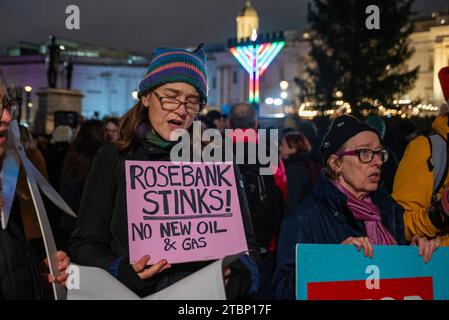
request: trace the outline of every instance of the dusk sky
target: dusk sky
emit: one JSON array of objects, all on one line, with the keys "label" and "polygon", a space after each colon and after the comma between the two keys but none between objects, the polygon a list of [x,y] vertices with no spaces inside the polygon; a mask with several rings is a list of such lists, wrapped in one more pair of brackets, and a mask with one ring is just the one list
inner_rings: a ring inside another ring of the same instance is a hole
[{"label": "dusk sky", "polygon": [[[244,0],[126,0],[0,0],[0,54],[5,54],[6,48],[20,41],[44,43],[50,34],[54,34],[58,37],[81,41],[86,43],[120,49],[128,50],[149,56],[154,46],[174,46],[181,47],[194,46],[200,42],[211,43],[225,42],[229,37],[235,37],[235,18],[245,4]],[[254,0],[250,1],[260,16],[260,32],[270,32],[291,29],[307,29],[306,13],[308,0]],[[430,12],[436,10],[447,10],[448,0],[416,0],[413,9],[418,12]],[[66,15],[65,8],[72,3],[80,8],[80,30],[67,30],[65,26]]]}]

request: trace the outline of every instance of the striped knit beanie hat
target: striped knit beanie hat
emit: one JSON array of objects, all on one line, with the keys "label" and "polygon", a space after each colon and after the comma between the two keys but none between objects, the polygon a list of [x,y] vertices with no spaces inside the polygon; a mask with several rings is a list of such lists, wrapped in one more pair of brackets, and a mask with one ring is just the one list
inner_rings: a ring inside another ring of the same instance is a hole
[{"label": "striped knit beanie hat", "polygon": [[202,48],[203,44],[200,44],[197,49],[192,52],[183,49],[160,47],[156,48],[153,53],[151,62],[146,74],[139,86],[139,97],[145,91],[151,90],[167,83],[180,82],[184,82],[193,86],[198,92],[205,103],[207,102],[207,77],[205,51]]}]

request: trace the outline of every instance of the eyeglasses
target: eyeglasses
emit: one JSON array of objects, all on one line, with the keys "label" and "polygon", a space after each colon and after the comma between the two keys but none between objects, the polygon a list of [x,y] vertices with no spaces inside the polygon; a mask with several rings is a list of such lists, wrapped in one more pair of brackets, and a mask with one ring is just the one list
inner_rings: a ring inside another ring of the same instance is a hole
[{"label": "eyeglasses", "polygon": [[184,103],[187,115],[194,117],[198,116],[202,111],[207,104],[199,102],[191,101],[181,101],[175,98],[170,97],[160,96],[157,92],[153,91],[153,92],[159,101],[162,109],[166,111],[172,112],[177,110]]},{"label": "eyeglasses", "polygon": [[386,163],[388,159],[389,154],[387,150],[386,149],[382,149],[377,151],[369,149],[358,149],[356,150],[344,151],[336,153],[337,156],[352,155],[357,155],[361,163],[371,163],[373,160],[375,155],[379,154],[381,159],[382,163]]}]

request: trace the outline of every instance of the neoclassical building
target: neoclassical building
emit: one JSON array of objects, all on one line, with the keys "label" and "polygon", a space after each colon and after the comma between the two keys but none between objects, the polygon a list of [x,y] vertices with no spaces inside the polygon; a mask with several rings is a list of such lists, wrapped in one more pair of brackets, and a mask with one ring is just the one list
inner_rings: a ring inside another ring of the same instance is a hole
[{"label": "neoclassical building", "polygon": [[[133,92],[137,89],[139,81],[144,75],[150,62],[146,57],[122,50],[111,49],[58,38],[56,42],[60,49],[61,64],[58,71],[57,88],[66,88],[63,62],[67,62],[70,57],[73,64],[73,71],[71,85],[72,89],[81,91],[83,95],[82,104],[82,115],[91,119],[95,113],[100,117],[108,115],[122,116],[135,102]],[[31,122],[33,121],[38,103],[37,92],[47,86],[47,75],[45,61],[46,44],[37,44],[21,42],[8,49],[8,55],[0,58],[0,66],[8,81],[13,85],[23,88],[31,88],[30,101],[24,103],[22,110],[30,106]],[[24,117],[27,112],[22,112],[22,121]],[[26,98],[25,92],[22,98]]]},{"label": "neoclassical building", "polygon": [[409,68],[413,68],[419,65],[420,69],[414,89],[410,92],[408,97],[413,100],[418,99],[422,100],[423,102],[437,105],[444,101],[440,84],[439,83],[437,73],[441,68],[449,65],[449,14],[432,13],[431,15],[422,15],[414,18],[415,30],[410,39],[411,45],[415,51],[408,63]]}]

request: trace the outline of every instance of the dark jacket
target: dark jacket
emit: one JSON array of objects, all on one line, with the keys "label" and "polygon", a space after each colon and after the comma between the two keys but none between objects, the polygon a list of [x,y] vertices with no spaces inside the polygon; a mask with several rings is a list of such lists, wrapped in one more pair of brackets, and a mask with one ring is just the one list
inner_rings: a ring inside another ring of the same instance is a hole
[{"label": "dark jacket", "polygon": [[20,219],[19,213],[16,206],[19,201],[15,201],[12,210],[8,225],[5,230],[0,230],[0,300],[38,300],[43,298],[43,293],[42,280],[34,253],[26,240],[22,231],[16,224],[14,218]]},{"label": "dark jacket", "polygon": [[[169,160],[170,151],[142,141],[141,145],[134,151],[125,155],[120,153],[114,144],[109,144],[100,149],[92,166],[86,182],[81,203],[77,224],[71,241],[70,250],[73,262],[84,265],[99,267],[109,271],[138,295],[143,296],[149,295],[166,287],[200,269],[211,262],[200,262],[177,264],[171,268],[147,280],[141,280],[129,262],[125,177],[124,160],[165,161]],[[238,188],[243,220],[248,247],[252,255],[257,255],[257,245],[252,231],[251,222],[243,189],[239,186]],[[245,268],[237,263],[234,271],[231,267],[232,272],[235,276],[234,281],[231,276],[228,286],[235,286],[238,292],[234,297],[244,295],[251,285],[250,275]],[[237,181],[241,180],[236,167]],[[252,256],[257,260],[257,256]]]},{"label": "dark jacket", "polygon": [[308,164],[308,161],[312,161],[307,154],[299,154],[301,155],[294,156],[283,161],[286,169],[287,183],[287,200],[285,208],[285,213],[288,214],[293,212],[294,210],[307,196],[310,193],[313,186],[311,181],[310,172]]},{"label": "dark jacket", "polygon": [[[257,156],[259,153],[259,144],[250,142],[240,143],[234,143],[234,155],[240,149],[244,151],[244,163],[237,163],[245,185],[245,193],[247,198],[255,235],[258,243],[261,247],[268,248],[274,236],[279,233],[280,226],[284,208],[281,190],[275,185],[274,175],[260,175],[260,168],[268,168],[270,164],[261,164]],[[265,154],[269,154],[270,150],[266,149]]]},{"label": "dark jacket", "polygon": [[[277,265],[273,279],[273,288],[275,296],[279,299],[294,299],[295,277],[295,248],[297,243],[334,244],[338,244],[350,237],[367,237],[363,222],[355,219],[346,204],[347,200],[346,196],[335,187],[323,171],[309,197],[299,205],[295,212],[284,220],[282,225],[277,254]],[[399,244],[405,244],[403,218],[403,210],[382,187],[372,193],[373,203],[377,205],[381,212],[381,222],[388,229]]]}]

